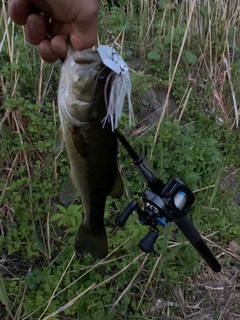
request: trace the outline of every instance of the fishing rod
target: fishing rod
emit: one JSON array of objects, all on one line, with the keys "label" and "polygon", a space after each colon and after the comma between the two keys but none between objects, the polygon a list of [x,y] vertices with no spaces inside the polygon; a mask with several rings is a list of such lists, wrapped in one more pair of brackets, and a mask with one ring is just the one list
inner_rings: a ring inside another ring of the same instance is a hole
[{"label": "fishing rod", "polygon": [[130,216],[135,210],[138,213],[140,224],[151,227],[146,236],[139,242],[139,246],[142,251],[148,253],[152,250],[154,245],[158,238],[158,226],[166,226],[168,222],[175,222],[177,226],[205,261],[214,272],[221,272],[221,266],[216,258],[201,237],[199,233],[187,216],[195,199],[194,195],[190,189],[181,178],[171,178],[165,185],[155,174],[144,161],[142,157],[138,155],[120,131],[116,128],[115,132],[116,136],[128,152],[138,170],[146,182],[150,190],[144,190],[142,195],[144,206],[143,210],[136,201],[131,201],[123,212],[116,219],[116,223],[119,227],[123,227]]},{"label": "fishing rod", "polygon": [[[142,195],[144,206],[143,210],[141,207],[135,200],[130,202],[127,207],[116,219],[116,223],[119,227],[123,227],[130,216],[135,210],[138,213],[140,224],[151,227],[146,236],[139,242],[139,246],[142,251],[148,253],[152,250],[154,245],[158,238],[158,226],[166,226],[168,222],[175,222],[177,226],[209,266],[214,272],[221,272],[221,266],[216,258],[201,237],[199,233],[187,216],[195,199],[194,195],[190,189],[181,178],[171,178],[165,185],[161,180],[149,167],[140,155],[138,155],[118,129],[115,129],[116,136],[128,152],[133,161],[133,163],[140,173],[150,189],[144,190]],[[105,68],[101,70],[96,78],[96,83],[100,84],[104,84],[110,71],[109,68]],[[61,59],[62,63],[65,59]]]},{"label": "fishing rod", "polygon": [[[118,139],[128,152],[133,161],[134,164],[146,182],[150,190],[147,189],[143,191],[142,197],[144,205],[143,210],[141,207],[135,200],[131,201],[126,208],[116,219],[116,223],[119,227],[123,227],[130,216],[135,210],[138,213],[140,224],[151,227],[146,236],[139,242],[139,247],[143,252],[148,253],[152,250],[154,245],[158,238],[158,226],[166,226],[168,222],[175,222],[177,226],[209,266],[214,272],[221,272],[221,266],[211,251],[205,243],[197,230],[187,216],[195,199],[194,195],[190,189],[181,178],[172,178],[165,184],[161,180],[146,163],[141,156],[137,154],[123,135],[118,129],[115,129],[115,133]],[[109,68],[107,67],[101,70],[96,78],[96,82],[101,85],[105,84],[109,73]],[[110,87],[106,90],[109,94]]]}]

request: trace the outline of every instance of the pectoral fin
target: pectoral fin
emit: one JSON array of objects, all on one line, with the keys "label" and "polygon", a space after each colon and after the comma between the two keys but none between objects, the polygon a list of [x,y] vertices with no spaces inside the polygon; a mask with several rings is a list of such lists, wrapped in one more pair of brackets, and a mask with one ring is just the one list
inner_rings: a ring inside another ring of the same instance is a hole
[{"label": "pectoral fin", "polygon": [[72,140],[75,147],[78,153],[84,158],[88,157],[87,156],[87,148],[84,139],[82,135],[79,131],[79,128],[77,127],[76,126],[72,132]]},{"label": "pectoral fin", "polygon": [[63,130],[61,126],[60,126],[55,136],[54,142],[53,149],[55,153],[59,152],[60,150],[64,148],[64,143]]},{"label": "pectoral fin", "polygon": [[60,195],[60,199],[63,205],[67,205],[76,199],[79,195],[79,194],[77,190],[72,181],[70,171],[69,174],[66,178],[65,182],[63,184]]},{"label": "pectoral fin", "polygon": [[123,195],[124,189],[124,187],[122,179],[120,174],[118,170],[117,168],[117,171],[116,176],[113,188],[109,195],[113,197],[114,198],[119,198]]}]

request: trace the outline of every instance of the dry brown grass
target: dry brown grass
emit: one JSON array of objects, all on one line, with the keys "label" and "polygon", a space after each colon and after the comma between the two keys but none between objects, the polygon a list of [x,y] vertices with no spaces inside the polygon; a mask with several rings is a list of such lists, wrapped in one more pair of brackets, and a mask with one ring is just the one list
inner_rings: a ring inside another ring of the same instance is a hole
[{"label": "dry brown grass", "polygon": [[[240,320],[240,308],[239,304],[240,294],[239,282],[240,278],[240,261],[239,250],[240,248],[238,243],[234,243],[233,246],[237,246],[237,252],[238,257],[231,264],[224,267],[221,273],[213,273],[208,269],[205,270],[195,278],[187,280],[188,285],[180,283],[176,287],[170,300],[158,299],[155,305],[145,312],[149,316],[154,316],[158,319],[185,320]],[[169,318],[170,311],[176,314],[174,316],[170,316]],[[236,248],[228,248],[233,252]]]}]

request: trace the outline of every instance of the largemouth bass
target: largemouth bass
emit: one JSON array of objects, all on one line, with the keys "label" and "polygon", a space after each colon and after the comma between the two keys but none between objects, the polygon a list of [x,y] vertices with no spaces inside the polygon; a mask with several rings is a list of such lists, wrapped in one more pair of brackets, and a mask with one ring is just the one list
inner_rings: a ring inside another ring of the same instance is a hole
[{"label": "largemouth bass", "polygon": [[106,123],[104,127],[102,121],[106,114],[106,108],[104,98],[104,90],[103,85],[98,84],[96,81],[100,71],[104,68],[102,61],[97,51],[87,51],[75,52],[69,50],[67,57],[61,69],[61,74],[58,93],[58,105],[61,125],[55,139],[55,151],[61,149],[65,143],[70,164],[70,173],[63,186],[61,193],[61,202],[66,205],[72,201],[78,194],[81,197],[84,209],[83,220],[77,235],[75,245],[75,251],[78,257],[88,253],[97,258],[102,258],[106,256],[108,252],[107,238],[104,223],[104,214],[106,199],[108,195],[118,198],[123,194],[123,184],[117,168],[117,140],[116,136],[112,131],[110,123]]}]

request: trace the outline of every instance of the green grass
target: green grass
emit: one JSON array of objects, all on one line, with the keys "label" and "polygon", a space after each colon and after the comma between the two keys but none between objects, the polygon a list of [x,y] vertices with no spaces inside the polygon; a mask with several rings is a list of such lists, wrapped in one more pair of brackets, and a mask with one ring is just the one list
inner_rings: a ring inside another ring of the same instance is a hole
[{"label": "green grass", "polygon": [[[125,227],[119,230],[115,224],[115,217],[122,212],[132,198],[140,201],[145,185],[123,147],[119,147],[119,167],[124,180],[125,193],[121,200],[115,201],[109,198],[107,202],[105,216],[109,245],[109,256],[103,261],[97,261],[88,256],[78,262],[72,254],[76,232],[81,221],[82,206],[77,200],[67,208],[60,206],[59,193],[69,168],[66,150],[56,156],[52,149],[54,137],[59,124],[56,96],[61,64],[47,65],[40,60],[37,50],[24,41],[22,29],[7,22],[6,10],[3,5],[0,15],[0,39],[4,39],[0,57],[0,137],[1,141],[0,156],[0,305],[1,319],[134,319],[182,319],[191,313],[191,308],[202,300],[203,294],[198,284],[204,283],[204,279],[217,280],[173,223],[160,230],[159,239],[150,255],[142,254],[136,245],[148,231],[138,221],[135,214],[130,217]],[[195,193],[196,200],[189,216],[222,263],[224,276],[230,278],[229,265],[239,263],[239,252],[232,250],[230,244],[234,241],[240,243],[240,210],[233,198],[231,190],[220,188],[221,178],[233,174],[239,191],[239,155],[240,135],[233,103],[233,87],[237,103],[239,99],[239,23],[236,9],[237,1],[190,1],[178,4],[174,1],[158,1],[156,8],[153,1],[128,0],[108,2],[102,1],[99,19],[99,39],[102,44],[114,44],[129,64],[137,66],[137,72],[131,74],[133,91],[132,96],[136,116],[144,110],[145,93],[152,88],[167,89],[168,93],[161,118],[150,128],[144,128],[144,123],[140,122],[129,130],[127,117],[124,113],[120,127],[136,150],[144,157],[164,182],[173,176],[181,176]],[[169,117],[168,101],[170,93],[180,107]],[[211,319],[228,309],[227,296],[225,310],[215,309],[204,309]],[[231,80],[227,77],[223,57],[227,59],[230,66]],[[218,298],[205,293],[214,303]]]}]

